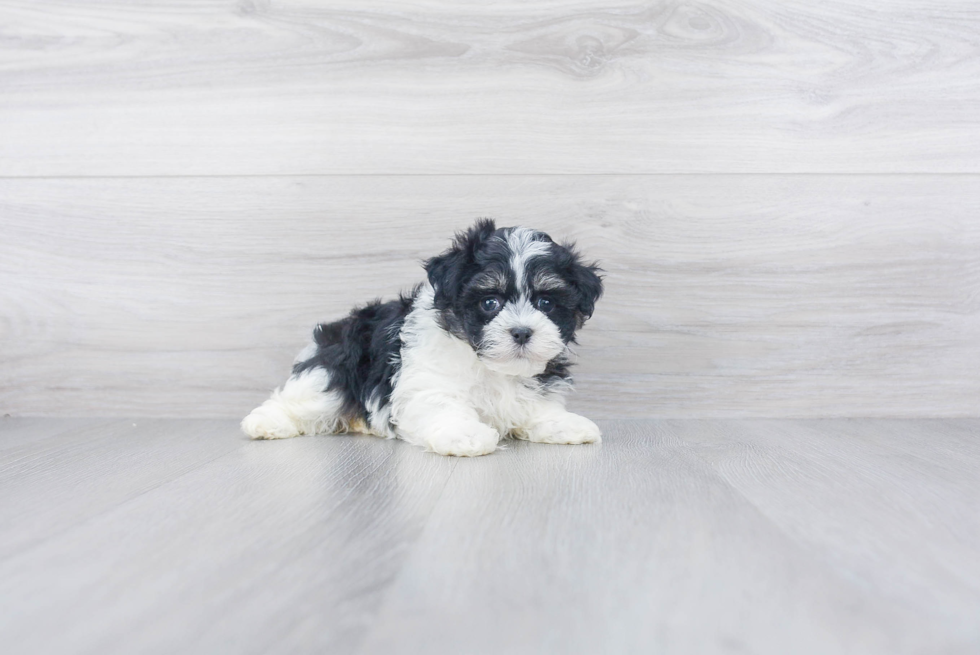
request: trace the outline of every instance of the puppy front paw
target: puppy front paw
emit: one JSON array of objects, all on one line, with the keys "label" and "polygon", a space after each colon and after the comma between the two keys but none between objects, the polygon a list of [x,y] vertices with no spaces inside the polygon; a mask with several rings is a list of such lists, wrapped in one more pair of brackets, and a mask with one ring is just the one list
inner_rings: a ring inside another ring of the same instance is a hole
[{"label": "puppy front paw", "polygon": [[560,414],[544,417],[516,434],[520,438],[539,443],[562,444],[574,444],[597,443],[601,442],[601,432],[594,422],[584,417],[570,412],[565,412]]},{"label": "puppy front paw", "polygon": [[473,421],[441,426],[422,439],[422,445],[428,450],[443,455],[465,457],[474,457],[489,454],[495,450],[500,437],[499,433],[493,428],[480,422]]}]

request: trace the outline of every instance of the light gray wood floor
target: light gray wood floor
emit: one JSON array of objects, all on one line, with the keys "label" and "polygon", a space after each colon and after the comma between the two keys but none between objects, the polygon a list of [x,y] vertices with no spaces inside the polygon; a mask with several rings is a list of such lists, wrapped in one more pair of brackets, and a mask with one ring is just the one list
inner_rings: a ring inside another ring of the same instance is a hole
[{"label": "light gray wood floor", "polygon": [[980,650],[980,420],[641,420],[601,422],[607,439],[599,446],[564,447],[517,443],[484,459],[448,459],[370,437],[310,437],[278,442],[248,442],[231,420],[129,420],[0,418],[0,640],[6,653],[576,652],[943,653]]}]

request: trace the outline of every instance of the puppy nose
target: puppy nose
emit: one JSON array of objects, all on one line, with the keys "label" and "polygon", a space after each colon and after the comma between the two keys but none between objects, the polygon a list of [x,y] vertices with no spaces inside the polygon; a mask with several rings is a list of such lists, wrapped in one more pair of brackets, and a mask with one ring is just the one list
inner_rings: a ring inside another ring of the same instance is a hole
[{"label": "puppy nose", "polygon": [[510,332],[517,344],[523,345],[532,337],[533,332],[530,328],[524,327],[515,327],[510,330]]}]

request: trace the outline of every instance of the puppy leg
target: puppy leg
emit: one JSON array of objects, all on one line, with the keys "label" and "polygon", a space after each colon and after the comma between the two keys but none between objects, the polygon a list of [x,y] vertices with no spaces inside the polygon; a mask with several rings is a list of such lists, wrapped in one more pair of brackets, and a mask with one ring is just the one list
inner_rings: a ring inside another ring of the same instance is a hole
[{"label": "puppy leg", "polygon": [[329,373],[325,368],[316,367],[292,376],[281,389],[276,389],[268,400],[249,414],[241,423],[242,430],[254,439],[272,439],[333,432],[346,427],[345,422],[341,415],[343,400],[338,392],[325,390],[329,382]]},{"label": "puppy leg", "polygon": [[428,397],[424,399],[414,399],[401,409],[397,418],[398,436],[406,441],[442,455],[474,457],[492,453],[496,448],[501,435],[496,429],[482,422],[475,410],[453,399]]},{"label": "puppy leg", "polygon": [[601,442],[601,433],[598,427],[590,420],[582,416],[569,412],[559,402],[543,400],[537,403],[531,416],[526,424],[512,433],[515,437],[538,443],[563,444],[580,444]]}]

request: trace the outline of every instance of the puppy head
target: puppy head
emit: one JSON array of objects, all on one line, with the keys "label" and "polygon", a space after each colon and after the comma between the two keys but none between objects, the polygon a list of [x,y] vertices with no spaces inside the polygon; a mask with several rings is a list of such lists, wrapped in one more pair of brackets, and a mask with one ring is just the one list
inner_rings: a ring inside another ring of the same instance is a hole
[{"label": "puppy head", "polygon": [[575,331],[592,315],[595,303],[603,292],[597,265],[584,263],[570,244],[557,244],[547,234],[521,227],[497,228],[491,219],[481,219],[466,232],[457,234],[451,249],[425,263],[429,281],[434,289],[434,303],[441,316],[444,328],[459,338],[466,340],[489,368],[503,373],[528,377],[542,373],[548,362],[563,354],[569,342],[574,342]]}]

